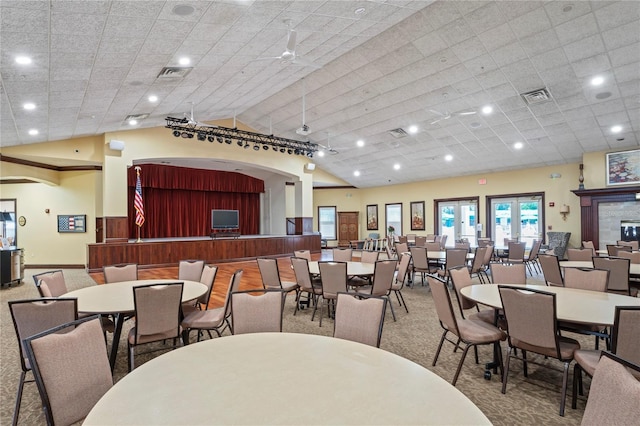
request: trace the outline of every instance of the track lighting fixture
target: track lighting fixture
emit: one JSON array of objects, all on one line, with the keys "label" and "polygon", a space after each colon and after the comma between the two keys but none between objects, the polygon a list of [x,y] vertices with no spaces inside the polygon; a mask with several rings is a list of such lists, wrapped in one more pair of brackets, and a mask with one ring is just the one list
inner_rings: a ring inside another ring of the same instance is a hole
[{"label": "track lighting fixture", "polygon": [[270,135],[266,135],[233,128],[228,128],[217,126],[202,125],[187,118],[180,118],[166,117],[166,128],[172,129],[172,133],[175,137],[190,138],[197,136],[198,140],[213,142],[217,139],[220,144],[224,143],[231,145],[235,139],[237,145],[249,150],[250,146],[256,151],[260,151],[260,146],[264,151],[268,151],[270,146],[276,152],[300,155],[305,155],[311,158],[314,153],[318,151],[318,145],[312,142],[306,142]]}]

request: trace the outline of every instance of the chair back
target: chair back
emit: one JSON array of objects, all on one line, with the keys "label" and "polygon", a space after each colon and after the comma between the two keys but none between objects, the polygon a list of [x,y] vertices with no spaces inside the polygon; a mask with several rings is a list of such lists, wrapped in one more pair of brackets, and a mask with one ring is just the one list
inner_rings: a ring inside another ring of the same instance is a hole
[{"label": "chair back", "polygon": [[630,271],[630,260],[625,258],[616,258],[593,256],[593,262],[594,268],[608,270],[609,274],[607,286],[607,291],[612,292],[621,293],[626,295],[630,295],[629,279]]},{"label": "chair back", "polygon": [[619,251],[618,253],[618,257],[623,258],[629,259],[631,264],[640,264],[640,252],[637,251],[633,252],[623,251]]},{"label": "chair back", "polygon": [[456,318],[453,309],[449,292],[445,282],[430,275],[427,278],[429,287],[431,290],[438,318],[443,328],[453,333],[457,336],[460,336]]},{"label": "chair back", "polygon": [[625,359],[633,363],[640,365],[640,306],[616,306],[614,322],[614,326],[612,332],[611,348],[612,352]]},{"label": "chair back", "polygon": [[558,257],[554,255],[540,254],[538,257],[543,273],[544,278],[547,285],[554,286],[564,286],[564,281],[561,270]]},{"label": "chair back", "polygon": [[592,250],[584,248],[582,249],[570,248],[566,250],[567,256],[568,261],[591,261],[593,254]]},{"label": "chair back", "polygon": [[631,250],[634,251],[638,251],[639,249],[639,242],[637,241],[630,241],[618,240],[617,243],[618,246],[627,246],[631,247]]},{"label": "chair back", "polygon": [[623,245],[607,245],[607,252],[609,256],[618,256],[619,251],[626,251],[631,252],[632,250],[631,246]]},{"label": "chair back", "polygon": [[462,249],[467,251],[468,253],[470,249],[470,242],[466,241],[468,242],[456,242],[454,246],[455,249]]},{"label": "chair back", "polygon": [[134,263],[129,264],[121,264],[106,266],[103,267],[103,272],[105,283],[112,283],[128,281],[136,281],[138,278],[138,265]]},{"label": "chair back", "polygon": [[423,246],[429,251],[436,251],[434,252],[442,251],[442,248],[439,242],[428,242]]},{"label": "chair back", "polygon": [[340,262],[347,262],[352,260],[352,249],[350,248],[335,248],[332,250],[333,256],[333,261]]},{"label": "chair back", "polygon": [[338,292],[337,297],[335,311],[334,331],[333,336],[339,338],[365,344],[379,348],[381,339],[387,300],[383,298],[354,293]]},{"label": "chair back", "polygon": [[483,267],[488,268],[494,253],[494,247],[496,247],[492,244],[490,244],[485,247],[487,248],[483,261]]},{"label": "chair back", "polygon": [[240,290],[240,284],[243,273],[243,269],[237,269],[234,273],[230,279],[229,283],[225,297],[225,305],[224,303],[225,311],[225,318],[229,318],[231,315],[231,294]]},{"label": "chair back", "polygon": [[440,241],[440,248],[441,250],[445,250],[447,238],[448,238],[448,235],[444,234],[446,235],[442,235]]},{"label": "chair back", "polygon": [[212,290],[217,273],[218,267],[216,266],[205,265],[202,272],[199,282],[203,284],[207,287],[207,291],[203,295],[198,298],[198,303],[205,305],[205,311],[208,307],[209,301],[211,296]]},{"label": "chair back", "polygon": [[406,253],[401,255],[400,262],[398,266],[397,272],[395,275],[395,280],[393,285],[399,289],[403,287],[409,267],[411,260],[411,255]]},{"label": "chair back", "polygon": [[407,243],[396,243],[395,246],[397,256],[399,256],[403,253],[405,253],[409,252],[409,248]]},{"label": "chair back", "polygon": [[34,283],[35,283],[41,297],[59,297],[67,293],[68,291],[62,270],[55,270],[34,275],[33,276]]},{"label": "chair back", "polygon": [[526,289],[499,285],[499,292],[509,330],[508,337],[511,346],[522,347],[523,345],[536,347],[535,352],[543,353],[560,358],[556,316],[556,303],[555,294],[538,290]]},{"label": "chair back", "polygon": [[585,249],[591,249],[593,254],[593,256],[595,256],[597,255],[595,247],[593,241],[582,241],[582,247]]},{"label": "chair back", "polygon": [[532,247],[527,258],[527,260],[532,261],[536,260],[538,257],[540,248],[542,244],[542,240],[537,240],[537,239],[533,241],[532,246]]},{"label": "chair back", "polygon": [[473,260],[470,273],[477,274],[483,269],[486,253],[489,247],[477,247],[475,251]]},{"label": "chair back", "polygon": [[278,269],[277,260],[273,258],[257,258],[257,265],[258,265],[262,280],[263,288],[272,288],[281,289],[282,287]]},{"label": "chair back", "polygon": [[361,257],[360,261],[363,263],[374,264],[378,261],[379,256],[379,252],[373,251],[362,251],[361,253]]},{"label": "chair back", "polygon": [[151,341],[160,340],[164,338],[176,338],[180,336],[180,311],[183,287],[183,282],[177,282],[166,284],[156,284],[137,286],[133,288],[134,301],[136,322],[134,340],[135,344],[145,343],[150,336],[164,336],[157,339],[149,340]]},{"label": "chair back", "polygon": [[231,303],[232,331],[234,335],[239,334],[266,332],[282,332],[282,315],[284,306],[285,292],[281,289],[270,288],[268,289],[257,289],[241,291],[236,291],[231,293]]},{"label": "chair back", "polygon": [[205,264],[204,260],[181,260],[179,263],[178,278],[179,280],[194,281],[199,281]]},{"label": "chair back", "polygon": [[384,248],[388,259],[398,258],[401,255],[395,255],[391,245],[387,243]]},{"label": "chair back", "polygon": [[291,260],[296,280],[297,283],[302,290],[307,291],[312,291],[313,289],[311,275],[309,270],[308,261],[306,258],[296,257],[292,257]]},{"label": "chair back", "polygon": [[20,359],[23,372],[30,370],[30,366],[26,361],[27,356],[24,346],[24,339],[59,325],[73,321],[77,318],[77,299],[73,298],[44,298],[40,299],[30,299],[9,301],[8,304],[20,350]]},{"label": "chair back", "polygon": [[421,247],[410,247],[411,257],[413,261],[413,265],[415,269],[426,270],[429,268],[427,254],[427,248]]},{"label": "chair back", "polygon": [[494,245],[492,240],[491,240],[488,238],[478,238],[477,243],[478,241],[478,247],[485,247],[490,245]]},{"label": "chair back", "polygon": [[321,261],[319,264],[319,268],[322,285],[323,298],[335,298],[338,292],[347,292],[347,262]]},{"label": "chair back", "polygon": [[490,270],[493,284],[526,284],[526,266],[521,263],[516,264],[490,263]]},{"label": "chair back", "polygon": [[609,274],[608,270],[589,268],[582,268],[568,267],[564,269],[564,287],[571,288],[604,292],[607,290],[607,286]]},{"label": "chair back", "polygon": [[640,382],[636,377],[640,376],[640,366],[608,352],[603,352],[593,376],[587,402],[581,424],[585,426],[598,426],[607,424],[626,425],[637,424],[640,417]]},{"label": "chair back", "polygon": [[526,242],[508,242],[508,262],[523,262],[526,248]]},{"label": "chair back", "polygon": [[408,246],[408,240],[407,236],[398,236],[398,242],[403,244],[407,244]]},{"label": "chair back", "polygon": [[294,257],[303,258],[308,259],[306,260],[311,261],[311,254],[310,250],[295,250],[294,253]]},{"label": "chair back", "polygon": [[[43,403],[47,424],[70,425],[83,419],[98,401],[114,384],[100,320],[98,316],[91,316],[55,327],[26,339],[25,344],[29,360],[33,370],[35,380]],[[70,330],[63,334],[57,334],[63,330]]]},{"label": "chair back", "polygon": [[432,242],[436,240],[436,235],[434,234],[427,234],[426,239],[428,240],[426,241],[430,241]]},{"label": "chair back", "polygon": [[427,241],[427,237],[425,236],[416,236],[415,239],[415,246],[421,247],[424,246]]},{"label": "chair back", "polygon": [[390,292],[396,270],[398,263],[396,260],[382,260],[375,262],[373,281],[371,292],[371,296],[385,296]]},{"label": "chair back", "polygon": [[460,266],[466,266],[466,257],[468,252],[467,249],[460,249],[456,248],[454,249],[446,249],[446,256],[445,269],[448,270]]},{"label": "chair back", "polygon": [[464,317],[464,310],[473,308],[477,306],[477,303],[465,297],[461,293],[461,289],[472,285],[472,280],[468,270],[464,267],[457,267],[449,270],[449,275],[453,283],[454,290],[455,290],[460,311],[463,319]]}]

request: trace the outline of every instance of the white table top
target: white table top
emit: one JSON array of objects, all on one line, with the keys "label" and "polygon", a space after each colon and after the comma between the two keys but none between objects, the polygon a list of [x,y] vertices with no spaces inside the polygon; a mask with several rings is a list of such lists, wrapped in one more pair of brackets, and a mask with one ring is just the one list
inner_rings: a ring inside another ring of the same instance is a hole
[{"label": "white table top", "polygon": [[154,279],[148,280],[127,281],[91,286],[69,292],[64,295],[66,297],[74,297],[78,299],[78,311],[85,313],[97,313],[106,314],[129,313],[135,311],[133,295],[133,287],[142,285],[155,284],[163,284],[179,282],[184,282],[183,288],[182,301],[184,302],[196,299],[207,291],[207,287],[203,284],[199,282],[189,281],[174,279]]},{"label": "white table top", "polygon": [[[576,267],[589,268],[593,268],[593,261],[560,261],[559,263],[561,267]],[[640,264],[631,263],[629,273],[632,275],[640,275]]]},{"label": "white table top", "polygon": [[[375,265],[370,263],[366,263],[349,261],[347,264],[347,276],[370,276],[374,274]],[[310,273],[314,275],[320,274],[318,262],[316,261],[308,261],[309,269]]]},{"label": "white table top", "polygon": [[370,346],[325,336],[288,333],[258,333],[217,338],[189,345],[154,358],[127,375],[105,394],[85,419],[84,425],[249,424],[368,424],[491,424],[482,412],[462,393],[440,377],[419,365],[392,353]]},{"label": "white table top", "polygon": [[[615,312],[615,306],[640,306],[640,298],[633,297],[610,293],[600,292],[553,286],[527,285],[513,285],[519,287],[536,289],[556,294],[556,311],[557,319],[561,320],[587,324],[613,325]],[[497,284],[481,284],[466,287],[461,290],[462,295],[479,303],[496,308],[502,308]]]},{"label": "white table top", "polygon": [[[438,260],[445,261],[446,259],[446,251],[431,251],[427,250],[427,255],[428,259],[433,260]],[[474,253],[467,253],[466,258],[467,260],[471,260],[475,257]]]}]

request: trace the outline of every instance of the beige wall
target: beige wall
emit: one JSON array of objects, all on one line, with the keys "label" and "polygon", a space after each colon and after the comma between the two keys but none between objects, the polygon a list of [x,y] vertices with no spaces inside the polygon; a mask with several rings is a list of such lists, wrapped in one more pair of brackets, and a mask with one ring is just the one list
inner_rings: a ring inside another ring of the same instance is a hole
[{"label": "beige wall", "polygon": [[[534,192],[545,192],[545,224],[555,231],[567,231],[572,233],[570,244],[580,246],[580,217],[579,198],[569,191],[578,188],[579,164],[565,165],[478,175],[464,176],[456,178],[363,189],[314,189],[314,207],[317,212],[317,206],[336,206],[338,211],[358,211],[360,215],[359,237],[365,237],[371,232],[378,232],[382,235],[386,235],[385,225],[385,203],[403,203],[403,232],[424,235],[434,232],[434,199],[441,199],[480,196],[479,211],[480,222],[485,225],[483,235],[486,235],[486,195],[490,196]],[[410,231],[410,205],[411,201],[425,201],[425,231]],[[367,204],[378,204],[379,231],[366,231],[366,208]],[[562,220],[559,209],[563,204],[569,205],[571,212],[566,221]],[[560,173],[562,178],[550,179],[552,173]],[[481,178],[486,180],[486,184],[481,186],[478,182]],[[554,202],[556,207],[549,207],[549,202]],[[317,220],[314,220],[314,229],[317,230]]]}]

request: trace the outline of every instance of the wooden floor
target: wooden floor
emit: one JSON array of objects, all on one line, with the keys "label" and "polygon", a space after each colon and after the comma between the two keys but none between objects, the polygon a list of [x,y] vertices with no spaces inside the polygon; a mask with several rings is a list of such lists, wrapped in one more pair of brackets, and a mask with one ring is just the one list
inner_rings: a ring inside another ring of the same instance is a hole
[{"label": "wooden floor", "polygon": [[[262,282],[260,273],[255,260],[250,261],[221,263],[216,265],[218,268],[209,305],[209,309],[215,308],[223,306],[226,292],[231,278],[234,272],[239,269],[243,269],[243,274],[240,287],[240,290],[245,290],[257,288],[262,288]],[[147,269],[140,269],[138,272],[138,279],[173,279],[178,277],[178,266],[174,267]],[[295,281],[295,274],[291,268],[290,257],[282,257],[277,259],[280,273],[281,281]],[[322,253],[315,253],[311,255],[313,260],[331,260],[331,252],[325,251]],[[102,273],[91,273],[90,276],[99,284],[104,284],[104,278]]]}]

